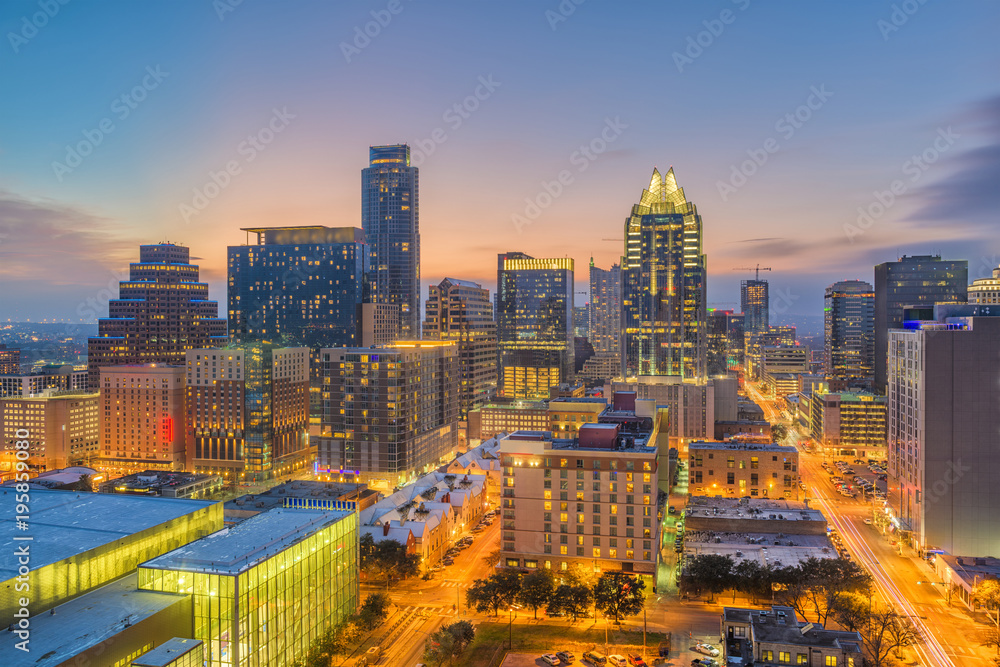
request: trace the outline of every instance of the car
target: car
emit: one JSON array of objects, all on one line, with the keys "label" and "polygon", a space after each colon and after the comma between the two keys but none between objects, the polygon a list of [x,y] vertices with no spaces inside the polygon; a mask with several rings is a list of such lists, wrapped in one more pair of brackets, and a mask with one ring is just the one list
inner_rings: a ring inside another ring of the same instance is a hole
[{"label": "car", "polygon": [[629,667],[625,657],[619,654],[612,654],[608,656],[608,664],[612,667]]},{"label": "car", "polygon": [[642,657],[638,655],[630,652],[627,656],[628,664],[634,667],[648,667],[647,663],[646,663]]},{"label": "car", "polygon": [[451,558],[446,558],[441,561],[447,566],[449,566],[454,564],[454,560]]},{"label": "car", "polygon": [[692,660],[691,665],[694,667],[718,667],[719,663],[715,660],[711,658],[701,658]]},{"label": "car", "polygon": [[864,518],[862,522],[866,525],[872,525],[872,519],[870,518]]},{"label": "car", "polygon": [[556,666],[560,665],[560,660],[558,656],[554,654],[544,654],[539,657],[543,662],[549,665]]},{"label": "car", "polygon": [[716,657],[720,655],[720,650],[716,647],[710,644],[706,643],[699,642],[694,646],[694,650],[699,653],[713,657]]},{"label": "car", "polygon": [[676,507],[672,506],[669,506],[668,513],[671,514],[675,514],[676,512]]},{"label": "car", "polygon": [[596,667],[602,667],[607,664],[608,661],[606,656],[598,651],[592,650],[593,651],[588,651],[583,654],[583,659]]},{"label": "car", "polygon": [[556,654],[563,663],[568,664],[575,662],[575,655],[570,651],[560,651],[556,653]]}]

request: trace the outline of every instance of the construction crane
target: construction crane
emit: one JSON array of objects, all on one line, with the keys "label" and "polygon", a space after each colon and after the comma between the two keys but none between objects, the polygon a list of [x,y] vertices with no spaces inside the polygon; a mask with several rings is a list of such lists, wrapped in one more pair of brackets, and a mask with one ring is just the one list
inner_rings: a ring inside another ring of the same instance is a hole
[{"label": "construction crane", "polygon": [[759,273],[761,270],[768,271],[772,271],[771,267],[761,267],[757,263],[756,268],[752,267],[738,267],[731,270],[736,271],[755,271],[755,280],[759,280]]}]

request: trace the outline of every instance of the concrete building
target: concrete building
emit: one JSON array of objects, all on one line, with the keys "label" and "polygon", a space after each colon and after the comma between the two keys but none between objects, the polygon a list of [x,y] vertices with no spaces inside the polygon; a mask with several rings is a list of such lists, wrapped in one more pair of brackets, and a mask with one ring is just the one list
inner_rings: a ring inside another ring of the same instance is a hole
[{"label": "concrete building", "polygon": [[805,665],[809,667],[860,667],[864,664],[863,641],[860,633],[825,629],[822,624],[800,620],[793,608],[773,605],[769,610],[725,607],[721,617],[721,635],[725,638],[726,652],[724,659],[736,664],[750,664],[768,667],[783,665]]},{"label": "concrete building", "polygon": [[[2,436],[2,450],[0,454],[0,474],[13,471],[18,460],[25,460],[31,471],[35,473],[72,466],[90,465],[97,455],[100,438],[99,411],[99,393],[72,392],[55,395],[44,395],[28,398],[0,398],[0,432]],[[28,450],[19,449],[16,443],[28,440]],[[17,451],[27,451],[28,459],[18,459]]]},{"label": "concrete building", "polygon": [[356,341],[358,346],[363,347],[390,345],[400,338],[400,327],[399,308],[398,304],[378,303],[359,303],[357,307]]},{"label": "concrete building", "polygon": [[544,431],[549,429],[550,421],[547,401],[516,401],[508,403],[490,403],[470,412],[468,424],[468,439],[470,443],[495,437],[500,434],[507,434],[520,430]]},{"label": "concrete building", "polygon": [[184,469],[186,458],[186,435],[184,406],[186,370],[184,366],[172,366],[161,364],[147,364],[100,368],[100,450],[94,465],[109,477],[119,477],[147,470],[179,471]]},{"label": "concrete building", "polygon": [[811,435],[821,444],[831,450],[834,455],[865,459],[870,458],[881,460],[886,459],[886,398],[869,393],[833,392],[819,389],[812,392],[810,414]]},{"label": "concrete building", "polygon": [[40,395],[47,390],[60,391],[84,391],[88,389],[89,383],[89,372],[84,368],[77,368],[68,364],[54,364],[41,367],[39,371],[26,374],[17,373],[9,375],[0,375],[0,397],[28,397]]},{"label": "concrete building", "polygon": [[[605,414],[603,423],[583,425],[576,439],[552,439],[550,432],[518,432],[501,441],[500,448],[503,473],[502,493],[501,564],[515,568],[564,570],[576,562],[608,571],[624,571],[652,577],[657,564],[660,525],[656,515],[661,453],[659,427],[663,420],[638,420],[634,409],[628,417],[623,410],[611,410]],[[664,445],[661,455],[665,461],[667,449]]]},{"label": "concrete building", "polygon": [[796,374],[809,372],[809,351],[807,347],[797,346],[766,346],[762,348],[761,370],[763,375],[778,373],[791,373]]},{"label": "concrete building", "polygon": [[15,375],[20,375],[21,354],[19,349],[9,349],[5,344],[0,344],[0,376]]},{"label": "concrete building", "polygon": [[936,303],[966,302],[968,292],[968,260],[942,260],[941,255],[903,256],[897,261],[883,263],[875,266],[874,294],[875,384],[874,390],[878,393],[886,394],[887,380],[888,338],[890,329],[902,328],[904,320],[903,313],[905,307],[912,306],[932,307]]},{"label": "concrete building", "polygon": [[769,283],[765,280],[759,280],[759,273],[757,279],[741,281],[741,310],[745,317],[745,331],[748,337],[753,337],[767,331],[769,327]]},{"label": "concrete building", "polygon": [[246,494],[225,502],[225,518],[227,525],[238,523],[259,514],[276,508],[292,506],[313,509],[333,510],[353,507],[361,511],[373,505],[379,498],[378,492],[359,484],[340,481],[316,480],[291,480],[257,493]]},{"label": "concrete building", "polygon": [[312,464],[312,452],[308,441],[309,407],[309,347],[286,348],[270,343],[247,343],[225,349],[200,349],[187,352],[185,408],[186,441],[188,449],[186,469],[201,473],[221,475],[227,484],[253,480],[265,480]]},{"label": "concrete building", "polygon": [[194,499],[205,498],[221,490],[224,484],[221,476],[157,470],[148,470],[142,472],[102,482],[99,487],[100,493],[115,493],[133,495],[143,495],[168,498],[183,498]]},{"label": "concrete building", "polygon": [[576,438],[580,429],[585,423],[598,423],[598,417],[608,408],[608,401],[603,398],[558,398],[550,400],[548,404],[549,422],[548,426],[545,430],[552,431],[554,439]]},{"label": "concrete building", "polygon": [[109,302],[109,317],[98,319],[98,337],[88,339],[89,388],[99,389],[99,369],[108,366],[155,363],[182,364],[187,350],[224,346],[228,341],[226,318],[218,318],[218,303],[209,299],[208,284],[199,281],[199,267],[190,263],[190,253],[187,247],[166,243],[140,246],[140,261],[130,264],[130,278],[119,283],[119,297]]},{"label": "concrete building", "polygon": [[799,382],[798,375],[791,373],[787,373],[776,372],[766,374],[766,380],[770,394],[775,397],[785,397],[799,392]]},{"label": "concrete building", "polygon": [[716,421],[715,426],[714,437],[716,441],[725,441],[731,439],[736,439],[751,438],[754,440],[765,440],[772,442],[770,434],[770,423],[766,421],[737,420],[735,421]]},{"label": "concrete building", "polygon": [[824,300],[824,369],[828,376],[840,378],[850,383],[872,384],[874,377],[874,357],[875,353],[874,326],[875,293],[871,284],[860,280],[838,282],[826,288]]},{"label": "concrete building", "polygon": [[[622,288],[622,272],[619,264],[614,264],[607,270],[595,266],[591,257],[590,268],[590,301],[588,305],[589,328],[588,326],[589,339],[594,348],[595,356],[584,364],[585,377],[602,378],[612,377],[620,373],[621,345]],[[604,371],[611,368],[610,373]]]},{"label": "concrete building", "polygon": [[1000,268],[994,268],[992,271],[992,277],[976,279],[969,285],[967,295],[969,304],[1000,304]]},{"label": "concrete building", "polygon": [[778,498],[798,500],[800,496],[798,467],[799,461],[798,452],[795,447],[773,444],[761,444],[741,442],[693,442],[688,444],[689,480],[689,494],[729,497]]},{"label": "concrete building", "polygon": [[743,313],[736,313],[732,310],[709,309],[708,313],[707,336],[708,341],[707,346],[707,372],[710,377],[725,375],[731,370],[738,370],[743,366],[745,345],[744,337],[745,317]]},{"label": "concrete building", "polygon": [[456,448],[459,416],[459,383],[458,344],[453,341],[399,341],[392,346],[380,348],[332,348],[322,350],[323,414],[317,453],[317,474],[344,475],[346,481],[362,481],[379,490],[392,489],[438,467],[451,458]]},{"label": "concrete building", "polygon": [[1000,355],[1000,318],[992,305],[971,305],[935,306],[935,320],[908,323],[908,328],[889,332],[888,441],[888,473],[901,487],[897,502],[894,494],[890,497],[899,525],[912,531],[913,544],[918,550],[939,549],[951,554],[1000,554],[1000,485],[1000,458],[994,454],[1000,427]]},{"label": "concrete building", "polygon": [[626,391],[635,392],[637,400],[648,400],[659,406],[666,406],[670,415],[669,432],[672,446],[676,447],[685,442],[708,438],[714,433],[715,413],[715,381],[711,379],[699,383],[683,382],[677,377],[657,376],[643,376],[634,381],[613,381],[605,387],[605,398],[609,399],[616,393]]},{"label": "concrete building", "polygon": [[424,339],[453,341],[457,342],[460,377],[459,419],[466,422],[469,412],[491,400],[496,395],[497,381],[497,336],[489,290],[476,283],[446,277],[439,285],[430,285],[423,330]]}]

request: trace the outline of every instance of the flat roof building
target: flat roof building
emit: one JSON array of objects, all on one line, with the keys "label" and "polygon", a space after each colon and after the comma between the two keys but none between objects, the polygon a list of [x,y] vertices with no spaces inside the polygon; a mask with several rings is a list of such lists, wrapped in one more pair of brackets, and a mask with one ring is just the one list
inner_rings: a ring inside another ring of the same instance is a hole
[{"label": "flat roof building", "polygon": [[778,498],[798,500],[800,494],[798,469],[799,457],[795,447],[773,444],[763,444],[731,441],[727,442],[693,442],[688,445],[689,463],[689,488],[692,495],[716,495],[725,497]]}]

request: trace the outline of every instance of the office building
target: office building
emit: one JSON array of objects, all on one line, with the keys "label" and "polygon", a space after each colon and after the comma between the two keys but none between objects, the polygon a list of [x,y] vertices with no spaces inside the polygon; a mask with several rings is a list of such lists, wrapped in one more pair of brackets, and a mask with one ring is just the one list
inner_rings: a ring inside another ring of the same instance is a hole
[{"label": "office building", "polygon": [[968,262],[964,260],[942,260],[940,255],[904,256],[897,261],[883,263],[875,266],[874,292],[875,296],[874,318],[875,358],[875,391],[885,394],[887,384],[888,330],[903,327],[903,309],[907,306],[932,306],[936,303],[966,302],[968,290]]},{"label": "office building", "polygon": [[760,338],[765,346],[792,346],[797,345],[796,327],[789,325],[770,326],[767,331],[761,333]]},{"label": "office building", "polygon": [[204,642],[206,667],[289,665],[304,655],[324,631],[354,614],[359,602],[358,575],[358,513],[350,511],[280,508],[259,514],[238,524],[142,563],[138,570],[139,590],[189,596],[193,599],[194,639]]},{"label": "office building", "polygon": [[366,302],[358,305],[357,310],[358,316],[356,345],[363,347],[390,345],[400,338],[400,329],[399,306],[395,304]]},{"label": "office building", "polygon": [[248,343],[224,349],[202,349],[188,351],[186,361],[186,392],[185,397],[187,458],[186,469],[201,473],[221,475],[228,485],[244,481],[261,481],[311,465],[312,455],[308,439],[309,374],[309,348],[286,348],[270,343]]},{"label": "office building", "polygon": [[549,422],[547,429],[540,429],[551,431],[555,439],[576,438],[580,428],[587,423],[598,423],[598,417],[608,408],[608,401],[601,397],[581,397],[577,398],[557,398],[550,400],[548,404]]},{"label": "office building", "polygon": [[875,352],[874,331],[874,318],[875,296],[871,284],[863,281],[854,280],[838,282],[826,288],[824,300],[824,333],[825,371],[828,376],[842,379],[850,383],[857,383],[870,386],[874,377],[874,356]]},{"label": "office building", "polygon": [[218,303],[208,299],[208,284],[199,281],[199,266],[189,263],[189,248],[164,242],[164,244],[140,246],[140,261],[130,264],[130,278],[120,282],[118,299],[112,299],[109,304],[109,317],[98,319],[98,337],[88,339],[89,388],[96,391],[100,386],[100,368],[108,366],[154,363],[182,364],[187,350],[223,346],[228,342],[226,320],[218,317]]},{"label": "office building", "polygon": [[68,364],[50,364],[42,367],[37,371],[26,374],[16,374],[0,376],[0,397],[27,397],[39,395],[47,390],[60,391],[80,391],[89,389],[89,372],[85,367],[77,368]]},{"label": "office building", "polygon": [[745,328],[746,334],[751,337],[769,330],[769,285],[767,280],[754,279],[754,280],[741,280],[741,308],[745,318]]},{"label": "office building", "polygon": [[510,403],[487,403],[477,409],[470,411],[468,421],[468,438],[470,442],[474,440],[485,440],[501,434],[507,434],[520,430],[545,431],[550,429],[550,420],[547,403],[543,401],[515,401]]},{"label": "office building", "polygon": [[443,464],[456,448],[459,416],[459,368],[458,345],[455,341],[399,341],[392,346],[379,348],[332,348],[322,350],[323,414],[318,445],[316,470],[318,474],[343,476],[346,481],[363,481],[373,488],[385,490],[398,486]]},{"label": "office building", "polygon": [[426,303],[423,335],[426,340],[456,341],[458,348],[460,383],[459,419],[465,422],[469,412],[491,400],[496,393],[497,369],[497,347],[496,328],[489,291],[476,283],[446,277],[440,284],[429,286],[429,296]]},{"label": "office building", "polygon": [[798,451],[792,446],[731,441],[727,442],[709,442],[699,441],[688,444],[689,472],[689,487],[691,495],[735,497],[799,499]]},{"label": "office building", "polygon": [[100,484],[99,489],[101,493],[112,493],[153,496],[167,498],[184,498],[193,499],[206,498],[223,489],[223,481],[221,476],[200,474],[185,472],[168,472],[160,470],[146,470],[141,472],[105,481]]},{"label": "office building", "polygon": [[741,313],[735,313],[731,310],[710,309],[708,313],[707,336],[707,374],[712,377],[728,374],[730,369],[737,370],[744,364],[744,336],[745,316]]},{"label": "office building", "polygon": [[644,376],[635,381],[613,381],[605,386],[604,397],[610,399],[618,392],[635,392],[637,400],[651,401],[658,406],[667,406],[670,415],[669,426],[670,445],[677,447],[690,440],[697,440],[712,437],[714,430],[716,402],[715,397],[715,380],[711,379],[698,383],[681,382],[679,377],[659,376]]},{"label": "office building", "polygon": [[580,428],[576,439],[553,439],[548,432],[518,432],[501,441],[502,491],[501,564],[511,568],[564,570],[577,563],[600,571],[622,571],[652,578],[657,565],[660,526],[656,516],[659,468],[656,427],[637,430],[627,423],[588,423]]},{"label": "office building", "polygon": [[[973,304],[1000,304],[1000,268],[994,268],[992,271],[992,277],[976,279],[969,285],[967,293],[968,303]],[[4,352],[0,349],[0,356]]]},{"label": "office building", "polygon": [[777,347],[763,347],[761,351],[761,370],[764,375],[776,373],[809,373],[809,349],[801,346]]},{"label": "office building", "polygon": [[590,270],[589,333],[588,338],[597,355],[608,355],[616,358],[620,358],[622,301],[622,272],[619,264],[614,264],[607,270],[595,266],[591,257]]},{"label": "office building", "polygon": [[886,397],[864,392],[831,392],[820,388],[812,390],[810,412],[810,425],[812,437],[834,455],[855,458],[884,460],[886,456],[886,420],[887,408]]},{"label": "office building", "polygon": [[892,494],[893,508],[902,528],[911,532],[914,545],[918,550],[941,549],[950,554],[988,554],[1000,552],[1000,519],[997,481],[1000,477],[1000,457],[995,455],[997,436],[1000,431],[1000,384],[996,381],[1000,374],[1000,317],[986,315],[991,305],[969,305],[935,306],[934,320],[908,322],[906,329],[893,329],[889,335],[888,435],[888,472],[900,487],[898,507]]},{"label": "office building", "polygon": [[419,169],[410,165],[410,149],[408,145],[370,146],[370,165],[362,171],[362,225],[367,241],[374,251],[374,265],[375,302],[395,304],[399,307],[400,321],[400,334],[403,339],[416,339],[420,332],[420,244],[418,188]]},{"label": "office building", "polygon": [[[3,441],[0,457],[0,472],[13,471],[18,460],[25,461],[34,473],[74,466],[89,466],[97,455],[100,439],[99,416],[99,393],[74,392],[57,395],[44,395],[32,397],[11,397],[0,399],[0,425]],[[29,441],[28,450],[18,450],[16,443],[25,440]],[[27,451],[28,459],[18,458],[18,451]]]},{"label": "office building", "polygon": [[95,467],[112,478],[147,470],[179,471],[184,469],[186,453],[186,436],[184,406],[185,384],[185,367],[160,364],[147,364],[100,368],[100,451],[94,463]]},{"label": "office building", "polygon": [[[732,664],[829,666],[846,667],[861,667],[866,661],[863,650],[864,642],[859,632],[824,629],[822,624],[798,619],[796,611],[790,607],[772,605],[770,610],[724,607],[721,620],[721,636],[725,637],[725,661]],[[736,650],[728,650],[734,646]]]},{"label": "office building", "polygon": [[[301,226],[293,227],[245,228],[248,244],[228,247],[228,307],[230,336],[235,343],[266,341],[305,346],[315,349],[357,344],[357,306],[370,297],[371,250],[362,230],[352,227]],[[251,235],[257,236],[251,244]]]},{"label": "office building", "polygon": [[15,375],[20,375],[20,349],[8,349],[6,345],[0,344],[0,376]]},{"label": "office building", "polygon": [[535,400],[547,398],[550,386],[573,380],[575,363],[572,317],[574,298],[574,260],[567,258],[536,259],[520,252],[510,252],[498,255],[498,278],[496,319],[499,354],[498,395],[503,398]]},{"label": "office building", "polygon": [[655,168],[649,185],[625,222],[625,247],[622,269],[622,337],[623,373],[624,377],[649,376],[678,376],[691,381],[706,378],[707,340],[706,278],[706,258],[702,251],[702,219],[677,183],[672,168],[663,176]]}]

